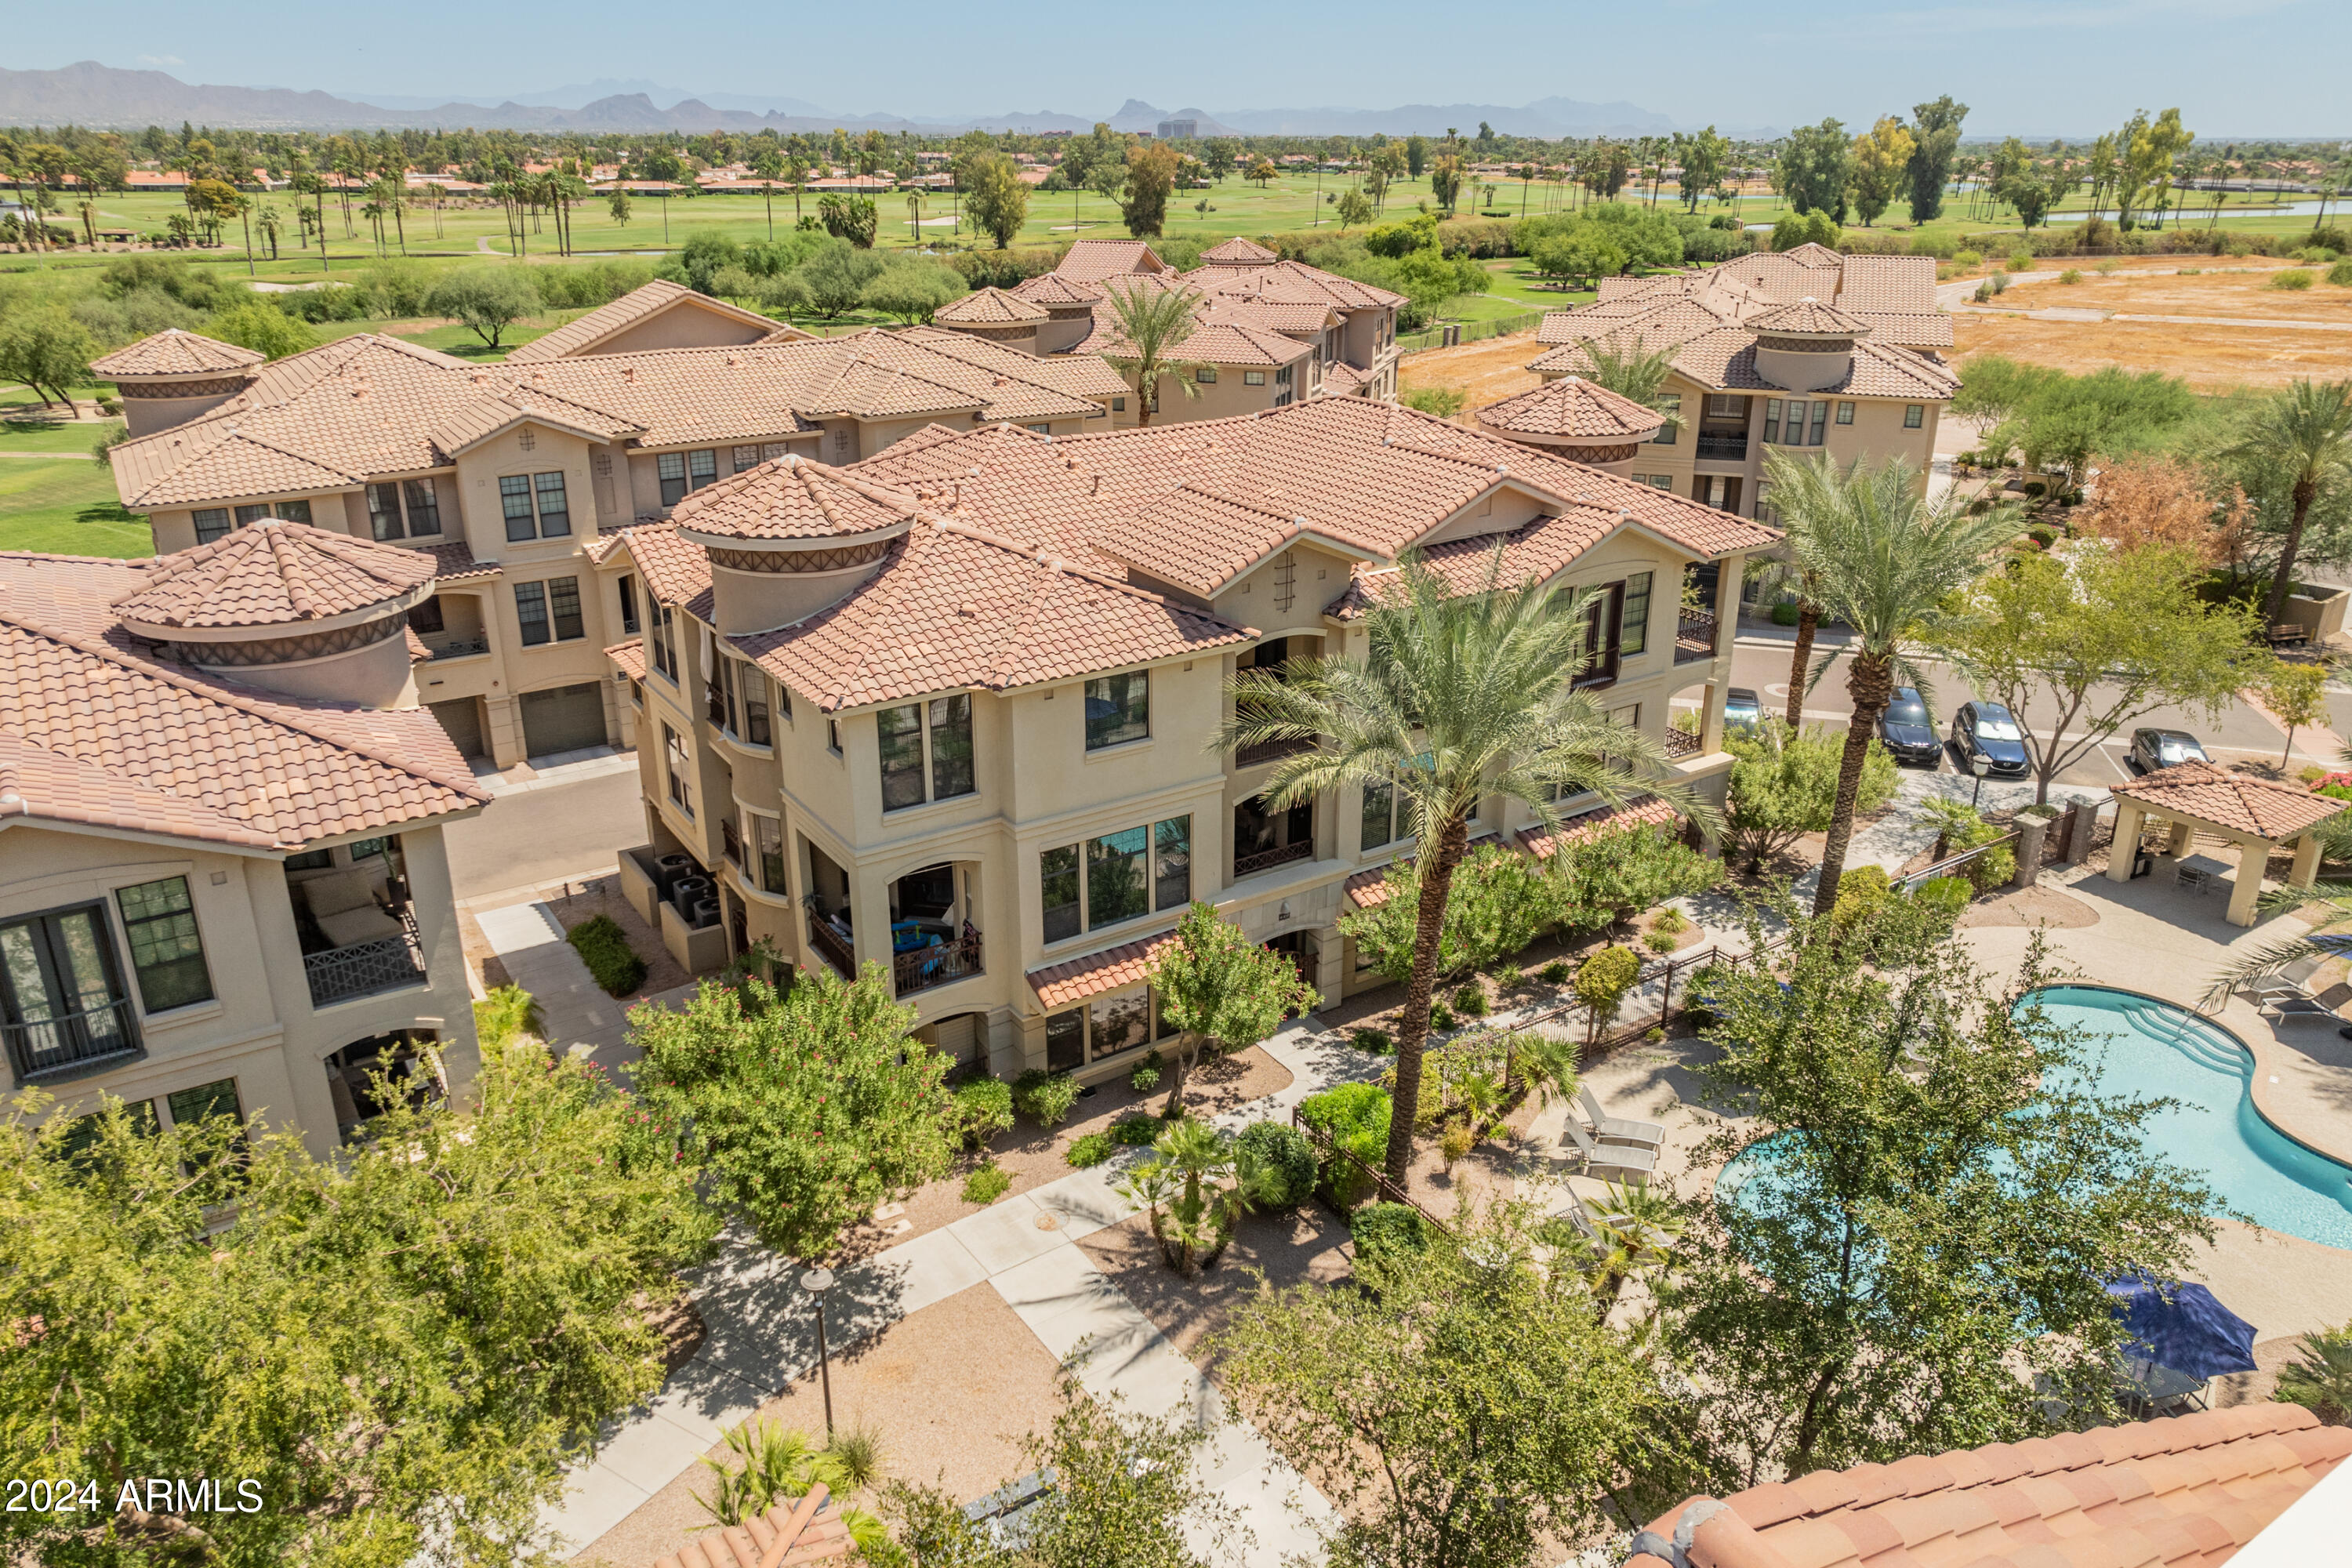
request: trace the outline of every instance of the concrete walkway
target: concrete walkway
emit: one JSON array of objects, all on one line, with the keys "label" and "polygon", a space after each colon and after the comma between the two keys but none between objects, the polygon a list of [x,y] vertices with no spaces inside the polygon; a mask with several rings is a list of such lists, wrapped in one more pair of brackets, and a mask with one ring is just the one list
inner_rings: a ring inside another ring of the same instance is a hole
[{"label": "concrete walkway", "polygon": [[[1246,1424],[1232,1418],[1210,1382],[1088,1258],[1076,1243],[1136,1212],[1113,1188],[1143,1152],[1128,1150],[1112,1161],[1014,1196],[844,1270],[826,1304],[829,1342],[838,1352],[930,1305],[985,1281],[1056,1358],[1074,1361],[1085,1388],[1153,1415],[1182,1414],[1213,1434],[1202,1457],[1202,1480],[1236,1510],[1253,1539],[1244,1561],[1273,1568],[1298,1553],[1316,1553],[1330,1505]],[[572,1474],[562,1504],[542,1513],[542,1528],[575,1552],[619,1524],[773,1395],[815,1370],[816,1348],[810,1300],[795,1283],[802,1268],[736,1235],[691,1283],[708,1335],[697,1355],[647,1404],[620,1418],[602,1436],[593,1460]],[[1216,1119],[1226,1130],[1284,1115],[1304,1097],[1337,1082],[1377,1076],[1384,1062],[1321,1035],[1312,1015],[1287,1026],[1264,1047],[1294,1076],[1286,1089]],[[491,910],[512,917],[500,924],[526,935],[522,915]]]},{"label": "concrete walkway", "polygon": [[546,903],[529,902],[474,911],[475,920],[513,981],[538,999],[545,1017],[546,1038],[575,1050],[584,1047],[600,1065],[613,1071],[637,1054],[628,1044],[621,1007],[597,985]]}]

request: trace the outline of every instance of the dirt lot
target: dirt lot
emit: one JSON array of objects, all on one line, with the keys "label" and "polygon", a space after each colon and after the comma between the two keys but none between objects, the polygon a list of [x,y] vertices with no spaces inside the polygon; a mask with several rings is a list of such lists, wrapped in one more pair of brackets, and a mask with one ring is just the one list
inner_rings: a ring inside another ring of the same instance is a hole
[{"label": "dirt lot", "polygon": [[2080,374],[2116,365],[2130,372],[2158,371],[2180,377],[2200,392],[2223,392],[2235,386],[2276,387],[2300,378],[2339,378],[2352,363],[2352,332],[2122,321],[2076,322],[1966,314],[1954,316],[1958,357],[1963,363],[1976,354],[1995,353]]},{"label": "dirt lot", "polygon": [[[2029,310],[2067,308],[2133,313],[2306,321],[2352,324],[2352,289],[2326,284],[2326,267],[2303,268],[2315,279],[2308,289],[2292,290],[2268,288],[2272,276],[2282,268],[2277,263],[2223,259],[2218,266],[2204,266],[2192,276],[2148,270],[2119,270],[2107,276],[2084,268],[2080,283],[2070,285],[2052,280],[2020,285],[2006,291],[1996,302],[2004,307]],[[2064,258],[2056,258],[2037,267],[2063,267]],[[2193,259],[2175,265],[2200,266]]]},{"label": "dirt lot", "polygon": [[1402,363],[1400,389],[1405,392],[1430,386],[1450,387],[1464,392],[1466,401],[1461,421],[1468,424],[1471,412],[1540,384],[1538,377],[1522,367],[1544,351],[1533,333],[1518,333],[1453,348],[1426,350],[1406,355]]}]

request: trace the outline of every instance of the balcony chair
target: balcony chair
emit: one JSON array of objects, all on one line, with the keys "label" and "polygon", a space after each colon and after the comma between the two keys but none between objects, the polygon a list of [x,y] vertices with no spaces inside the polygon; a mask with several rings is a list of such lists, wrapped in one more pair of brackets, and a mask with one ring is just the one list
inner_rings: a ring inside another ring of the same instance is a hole
[{"label": "balcony chair", "polygon": [[379,901],[376,878],[367,871],[355,868],[334,871],[299,883],[306,910],[332,947],[339,949],[401,934],[403,923]]}]

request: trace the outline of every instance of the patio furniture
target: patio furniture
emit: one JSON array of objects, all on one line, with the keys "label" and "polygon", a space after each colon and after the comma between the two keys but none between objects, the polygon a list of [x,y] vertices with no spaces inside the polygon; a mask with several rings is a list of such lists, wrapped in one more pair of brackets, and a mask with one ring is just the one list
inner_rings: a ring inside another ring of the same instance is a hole
[{"label": "patio furniture", "polygon": [[2275,975],[2249,984],[2246,991],[2260,1011],[2272,1016],[2280,1025],[2294,1019],[2311,1019],[2340,1024],[2342,1020],[2334,1009],[2318,1001],[2309,989],[2309,981],[2332,954],[2322,953],[2289,964]]},{"label": "patio furniture", "polygon": [[2206,1394],[2208,1380],[2196,1378],[2142,1356],[2125,1354],[2117,1357],[2116,1386],[2122,1404],[2137,1418],[2146,1419],[2186,1414],[2210,1408]]},{"label": "patio furniture", "polygon": [[2163,1282],[2137,1275],[2106,1281],[2111,1308],[2131,1337],[2120,1358],[2118,1385],[2128,1401],[2142,1404],[2153,1415],[2187,1407],[2204,1408],[2203,1390],[2210,1378],[2230,1373],[2256,1370],[2253,1326],[2233,1313],[2203,1285],[2180,1281]]},{"label": "patio furniture", "polygon": [[2175,873],[2177,884],[2201,895],[2219,884],[2230,869],[2226,863],[2213,857],[2191,854],[2176,861]]},{"label": "patio furniture", "polygon": [[1663,1143],[1665,1129],[1664,1124],[1610,1117],[1587,1087],[1580,1083],[1577,1097],[1590,1119],[1592,1134],[1602,1143],[1622,1143],[1655,1149]]},{"label": "patio furniture", "polygon": [[1644,1184],[1655,1168],[1658,1150],[1598,1142],[1572,1115],[1563,1121],[1567,1132],[1583,1156],[1585,1173],[1600,1176],[1604,1171],[1620,1173],[1619,1178]]}]

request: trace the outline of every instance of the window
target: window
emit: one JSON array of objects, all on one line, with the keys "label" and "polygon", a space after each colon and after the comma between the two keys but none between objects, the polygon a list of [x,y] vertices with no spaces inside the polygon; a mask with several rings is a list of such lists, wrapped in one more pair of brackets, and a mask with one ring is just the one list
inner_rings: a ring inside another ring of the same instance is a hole
[{"label": "window", "polygon": [[404,525],[401,511],[397,484],[394,483],[370,483],[364,488],[373,537],[379,541],[395,540],[404,536]]},{"label": "window", "polygon": [[115,952],[101,905],[92,904],[0,923],[0,1017],[18,1076],[133,1049],[136,1044],[127,1017]]},{"label": "window", "polygon": [[580,639],[585,634],[577,577],[562,577],[547,580],[557,641]]},{"label": "window", "polygon": [[740,679],[744,724],[742,738],[751,744],[764,746],[772,743],[766,677],[754,667],[745,664],[740,666],[736,672]]},{"label": "window", "polygon": [[1850,401],[1839,401],[1836,405],[1835,422],[1842,426],[1852,426],[1854,420],[1855,405]]},{"label": "window", "polygon": [[836,457],[845,458],[851,454],[853,432],[846,425],[835,428],[833,435],[833,447]]},{"label": "window", "polygon": [[226,536],[230,530],[230,515],[226,508],[197,509],[192,513],[197,544],[208,543]]},{"label": "window", "polygon": [[1150,1015],[1150,998],[1147,991],[1140,991],[1097,997],[1089,1004],[1089,1030],[1088,1053],[1090,1059],[1099,1059],[1146,1043]]},{"label": "window", "polygon": [[669,798],[689,817],[693,816],[692,795],[688,755],[680,737],[672,727],[665,723],[663,727],[664,746]]},{"label": "window", "polygon": [[116,893],[143,1007],[151,1014],[212,1000],[214,995],[185,877],[175,877],[118,889]]},{"label": "window", "polygon": [[1293,384],[1295,366],[1284,365],[1277,368],[1276,374],[1276,384],[1286,386]]},{"label": "window", "polygon": [[962,694],[881,710],[877,715],[885,810],[890,810],[967,795],[976,792],[971,696]]},{"label": "window", "polygon": [[312,521],[311,504],[306,500],[283,500],[274,503],[271,510],[277,519],[308,524]]},{"label": "window", "polygon": [[787,894],[786,865],[779,818],[758,814],[750,814],[753,850],[756,857],[761,886],[764,890],[780,895]]},{"label": "window", "polygon": [[837,757],[843,753],[837,721],[827,720],[827,750]]},{"label": "window", "polygon": [[1657,408],[1668,417],[1654,438],[1654,445],[1675,445],[1678,432],[1675,420],[1679,416],[1682,400],[1680,395],[1664,395],[1657,399]]},{"label": "window", "polygon": [[540,473],[533,476],[533,486],[538,505],[541,537],[562,537],[571,533],[564,475],[561,471]]},{"label": "window", "polygon": [[1265,373],[1262,370],[1245,370],[1244,374],[1244,385],[1248,386],[1263,386],[1266,384]]},{"label": "window", "polygon": [[1126,408],[1126,399],[1122,397],[1114,397],[1111,401],[1111,408],[1113,412],[1124,412]]},{"label": "window", "polygon": [[637,633],[641,630],[635,579],[625,574],[617,582],[623,627],[627,633]]},{"label": "window", "polygon": [[1149,672],[1136,671],[1087,681],[1085,688],[1086,749],[1092,751],[1149,737]]},{"label": "window", "polygon": [[510,542],[530,541],[536,537],[536,522],[532,509],[529,477],[521,475],[501,476],[499,481],[506,539]]},{"label": "window", "polygon": [[293,872],[331,868],[334,863],[332,851],[328,848],[289,856],[283,864],[285,871]]},{"label": "window", "polygon": [[661,507],[666,509],[676,505],[688,492],[684,453],[664,453],[657,456],[656,463]]},{"label": "window", "polygon": [[250,504],[237,506],[235,510],[236,526],[241,528],[267,519],[268,515],[268,507],[259,504]]},{"label": "window", "polygon": [[1093,839],[1087,844],[1087,896],[1090,930],[1124,921],[1149,912],[1150,893],[1145,879],[1145,860],[1150,839],[1147,829],[1141,826]]},{"label": "window", "polygon": [[1735,394],[1712,394],[1707,396],[1706,405],[1706,416],[1719,420],[1744,420],[1747,413],[1747,397]]},{"label": "window", "polygon": [[1073,845],[1045,850],[1041,856],[1041,890],[1044,921],[1044,942],[1050,943],[1078,934],[1082,924],[1077,847]]},{"label": "window", "polygon": [[717,455],[715,449],[700,449],[686,454],[690,489],[698,489],[715,482],[718,476]]},{"label": "window", "polygon": [[[1786,441],[1780,444],[1801,445],[1806,405],[1804,400],[1790,400],[1786,405]],[[1773,434],[1775,421],[1779,414],[1778,399],[1768,405],[1766,439],[1769,442],[1780,442],[1780,437]]]},{"label": "window", "polygon": [[1767,444],[1777,444],[1779,440],[1779,432],[1782,411],[1782,399],[1767,399],[1762,431],[1762,440]]},{"label": "window", "polygon": [[1051,1070],[1069,1070],[1084,1064],[1086,1009],[1082,1006],[1049,1016],[1045,1026],[1047,1068]]},{"label": "window", "polygon": [[242,1124],[244,1120],[235,1079],[229,1079],[172,1093],[165,1098],[173,1126],[191,1128],[211,1117],[226,1116]]},{"label": "window", "polygon": [[1045,423],[1028,424],[1024,427],[1034,433],[1044,435],[1050,435],[1050,424]]},{"label": "window", "polygon": [[1904,420],[1904,427],[1907,429],[1916,429],[1923,427],[1924,418],[1924,405],[1906,405]]},{"label": "window", "polygon": [[776,711],[788,721],[793,718],[792,700],[789,689],[778,681],[773,687]]},{"label": "window", "polygon": [[1815,401],[1811,405],[1810,426],[1806,445],[1818,446],[1822,444],[1830,405],[1825,401]]},{"label": "window", "polygon": [[1384,779],[1365,783],[1362,791],[1362,820],[1360,837],[1360,851],[1370,851],[1391,843],[1398,837],[1393,823],[1396,790],[1392,781]]},{"label": "window", "polygon": [[1178,908],[1191,902],[1192,889],[1190,872],[1190,816],[1158,821],[1154,828],[1154,907],[1163,910]]},{"label": "window", "polygon": [[628,681],[632,704],[641,709],[644,705],[645,700],[643,680],[632,679]]},{"label": "window", "polygon": [[1649,615],[1653,574],[1642,573],[1630,575],[1624,584],[1618,647],[1621,656],[1629,656],[1643,652],[1646,647],[1646,626]]},{"label": "window", "polygon": [[759,447],[755,445],[736,446],[732,451],[733,472],[741,473],[756,466],[761,459]]},{"label": "window", "polygon": [[677,680],[674,611],[667,605],[655,601],[648,605],[654,622],[650,646],[650,657],[654,668],[675,684]]},{"label": "window", "polygon": [[392,842],[388,836],[352,841],[346,847],[346,855],[352,863],[356,864],[363,860],[385,855]]},{"label": "window", "polygon": [[522,641],[525,646],[539,646],[553,641],[576,640],[585,636],[577,579],[572,576],[515,584],[513,589]]},{"label": "window", "polygon": [[437,535],[441,531],[436,500],[429,479],[370,483],[364,488],[373,536],[379,541],[396,540],[409,535],[421,536]]},{"label": "window", "polygon": [[1217,367],[1211,365],[1203,364],[1197,367],[1195,373],[1195,380],[1197,384],[1214,384],[1218,378]]},{"label": "window", "polygon": [[431,479],[402,480],[402,488],[406,508],[408,529],[412,536],[438,535],[442,531],[437,507],[437,495]]}]

